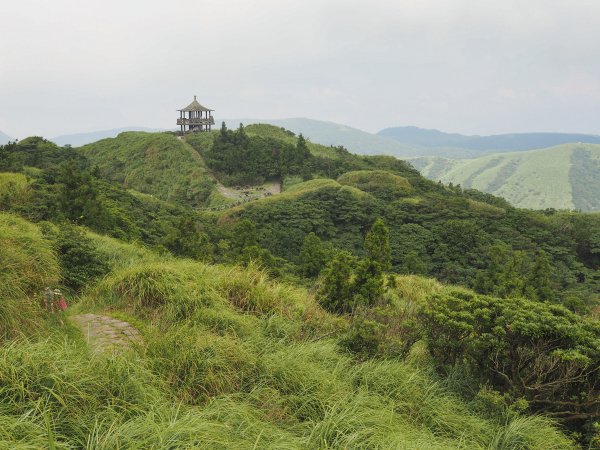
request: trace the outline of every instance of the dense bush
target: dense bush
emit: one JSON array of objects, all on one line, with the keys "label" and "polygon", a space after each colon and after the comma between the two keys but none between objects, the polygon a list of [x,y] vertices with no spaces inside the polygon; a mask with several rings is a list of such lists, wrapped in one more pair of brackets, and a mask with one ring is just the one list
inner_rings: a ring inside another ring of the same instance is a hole
[{"label": "dense bush", "polygon": [[518,298],[501,299],[458,290],[452,290],[432,296],[421,315],[431,353],[440,364],[449,366],[467,364],[474,374],[479,374],[481,383],[487,383],[509,393],[515,398],[524,397],[533,409],[567,421],[597,420],[600,416],[598,373],[600,369],[600,323],[591,319],[582,318],[561,306]]},{"label": "dense bush", "polygon": [[55,244],[58,257],[61,267],[61,274],[63,282],[66,286],[76,291],[80,290],[98,278],[109,272],[109,266],[104,256],[96,247],[92,240],[85,235],[84,231],[73,226],[64,224],[60,227]]}]

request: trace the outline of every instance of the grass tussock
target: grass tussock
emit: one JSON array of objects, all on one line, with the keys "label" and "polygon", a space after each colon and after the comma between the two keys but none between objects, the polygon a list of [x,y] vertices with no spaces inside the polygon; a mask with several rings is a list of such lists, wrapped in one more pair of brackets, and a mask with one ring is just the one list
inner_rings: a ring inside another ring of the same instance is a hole
[{"label": "grass tussock", "polygon": [[42,313],[39,302],[39,296],[46,286],[56,286],[60,277],[60,268],[56,260],[52,243],[44,238],[38,227],[11,214],[0,213],[0,284],[2,288],[0,292],[0,341],[20,335],[33,333],[37,329],[41,329]]}]

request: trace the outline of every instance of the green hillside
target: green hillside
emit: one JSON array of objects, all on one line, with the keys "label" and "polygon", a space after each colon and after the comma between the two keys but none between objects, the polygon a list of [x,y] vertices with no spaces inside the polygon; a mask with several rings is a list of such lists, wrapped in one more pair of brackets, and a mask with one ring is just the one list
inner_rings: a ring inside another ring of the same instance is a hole
[{"label": "green hillside", "polygon": [[206,202],[214,187],[214,180],[207,174],[205,169],[195,156],[194,152],[183,142],[170,133],[125,132],[114,138],[105,139],[82,147],[81,152],[93,165],[97,167],[104,178],[120,183],[125,187],[156,196],[162,200],[198,206]]},{"label": "green hillside", "polygon": [[460,160],[453,160],[438,158],[418,158],[409,160],[426,177],[446,183],[460,184],[464,188],[472,188],[502,197],[518,207],[538,209],[577,209],[585,211],[600,211],[600,145],[588,144],[568,144],[540,150],[489,155],[474,159]]},{"label": "green hillside", "polygon": [[[598,442],[600,333],[597,317],[600,300],[600,214],[516,209],[500,197],[428,180],[408,164],[388,156],[357,156],[342,148],[315,144],[277,126],[255,125],[189,135],[183,140],[170,133],[127,133],[77,149],[61,147],[36,136],[0,148],[0,279],[7,288],[0,295],[0,447],[19,448],[195,448],[592,448]],[[66,291],[71,307],[62,314],[42,296],[48,286]],[[233,201],[224,195],[276,184],[282,189]]]},{"label": "green hillside", "polygon": [[[71,307],[61,318],[40,308],[34,295],[40,286],[54,282],[67,265],[52,254],[53,238],[38,227],[12,215],[0,214],[0,245],[11,250],[10,259],[1,260],[3,281],[18,280],[19,291],[2,292],[0,328],[0,445],[7,448],[88,448],[103,449],[126,448],[324,448],[488,449],[493,448],[566,449],[577,447],[550,419],[523,414],[518,406],[503,406],[501,397],[485,388],[470,400],[461,399],[448,382],[435,376],[424,348],[419,344],[403,359],[358,358],[339,346],[347,337],[348,319],[325,312],[304,289],[272,281],[255,269],[208,265],[188,260],[159,257],[146,250],[94,235],[88,237],[95,258],[111,258],[108,275],[89,283],[79,297],[70,297]],[[74,326],[81,313],[103,314],[133,323],[141,332],[141,343],[120,352],[101,351]],[[399,277],[393,292],[398,312],[410,307],[415,313],[430,294],[452,293],[450,289],[416,277]],[[31,265],[32,249],[44,258]]]}]

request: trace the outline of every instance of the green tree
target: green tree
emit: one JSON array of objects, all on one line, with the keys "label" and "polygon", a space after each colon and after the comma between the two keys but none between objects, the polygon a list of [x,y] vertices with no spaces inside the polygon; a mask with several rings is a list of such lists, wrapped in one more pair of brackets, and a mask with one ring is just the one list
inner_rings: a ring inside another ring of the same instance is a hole
[{"label": "green tree", "polygon": [[372,259],[369,258],[361,260],[356,270],[352,285],[352,309],[358,306],[372,306],[380,302],[383,297],[385,281],[381,268],[381,263]]},{"label": "green tree", "polygon": [[314,232],[310,232],[304,239],[300,252],[300,269],[303,275],[309,277],[313,277],[318,275],[324,267],[327,259],[327,253],[328,253],[321,240]]},{"label": "green tree", "polygon": [[382,219],[378,218],[373,224],[370,230],[366,235],[364,245],[366,251],[369,258],[380,264],[382,270],[387,271],[391,269],[391,251],[389,241],[389,230]]},{"label": "green tree", "polygon": [[552,284],[552,270],[548,256],[546,252],[540,249],[536,254],[535,259],[528,281],[528,289],[529,297],[535,300],[550,301],[554,301],[556,296]]},{"label": "green tree", "polygon": [[573,313],[560,305],[521,298],[500,298],[473,294],[463,290],[454,289],[431,295],[419,318],[425,332],[428,347],[438,364],[445,369],[458,364],[468,366],[472,373],[481,376],[480,382],[506,392],[515,399],[524,398],[529,402],[532,410],[545,412],[571,423],[575,421],[596,420],[600,419],[600,388],[597,374],[600,367],[600,326],[597,321]]},{"label": "green tree", "polygon": [[413,274],[427,274],[427,265],[419,255],[416,251],[413,250],[406,254],[402,268],[404,273]]},{"label": "green tree", "polygon": [[258,236],[255,222],[248,219],[242,219],[233,226],[231,231],[230,248],[234,255],[236,256],[242,253],[245,248],[253,246],[258,246]]},{"label": "green tree", "polygon": [[319,289],[317,293],[317,300],[324,308],[331,312],[338,313],[346,313],[351,311],[353,306],[353,293],[352,284],[354,260],[351,254],[345,251],[340,251],[329,262],[324,270]]},{"label": "green tree", "polygon": [[110,269],[106,258],[94,245],[91,239],[88,238],[82,230],[74,226],[68,224],[64,224],[60,227],[56,242],[56,248],[61,267],[62,278],[66,286],[74,290],[79,290],[95,279],[106,274]]},{"label": "green tree", "polygon": [[212,245],[209,240],[207,235],[199,230],[198,225],[192,217],[182,217],[176,227],[172,227],[163,239],[162,243],[165,247],[176,255],[209,261],[212,257],[213,251]]}]

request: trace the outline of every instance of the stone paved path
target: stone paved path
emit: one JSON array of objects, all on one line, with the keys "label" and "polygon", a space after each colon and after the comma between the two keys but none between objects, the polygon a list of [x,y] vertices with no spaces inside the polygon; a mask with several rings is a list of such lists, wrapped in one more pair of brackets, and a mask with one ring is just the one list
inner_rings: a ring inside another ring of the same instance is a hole
[{"label": "stone paved path", "polygon": [[72,317],[73,322],[78,326],[90,346],[96,351],[120,351],[129,349],[134,344],[142,342],[142,337],[138,330],[128,323],[120,320],[105,316],[89,313],[77,315]]}]

